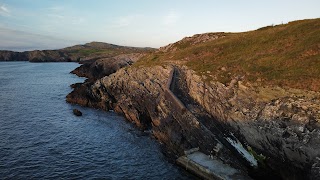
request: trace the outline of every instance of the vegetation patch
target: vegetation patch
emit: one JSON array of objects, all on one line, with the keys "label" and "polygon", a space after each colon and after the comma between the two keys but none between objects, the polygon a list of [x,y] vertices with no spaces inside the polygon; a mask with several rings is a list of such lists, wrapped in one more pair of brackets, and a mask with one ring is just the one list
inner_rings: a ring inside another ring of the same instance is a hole
[{"label": "vegetation patch", "polygon": [[241,33],[223,33],[224,37],[196,44],[192,43],[192,38],[184,43],[176,43],[170,48],[175,50],[165,52],[157,51],[141,59],[138,65],[159,65],[167,63],[173,63],[184,64],[198,73],[210,77],[215,77],[219,81],[225,83],[230,82],[232,78],[239,76],[243,77],[244,81],[257,83],[260,85],[275,85],[283,87],[299,88],[308,90],[319,91],[320,87],[320,19],[311,19],[291,22],[287,24],[266,27],[253,31]]},{"label": "vegetation patch", "polygon": [[266,166],[265,162],[266,158],[267,157],[261,154],[259,154],[253,150],[250,146],[247,146],[247,149],[250,154],[252,154],[252,156],[256,159],[259,164],[259,166],[265,167]]}]

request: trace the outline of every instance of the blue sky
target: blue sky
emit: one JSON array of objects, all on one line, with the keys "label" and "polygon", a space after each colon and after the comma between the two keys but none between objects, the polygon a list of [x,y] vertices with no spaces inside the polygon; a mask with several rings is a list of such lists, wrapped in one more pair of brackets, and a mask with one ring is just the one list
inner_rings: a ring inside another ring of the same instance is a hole
[{"label": "blue sky", "polygon": [[271,0],[267,1],[247,0],[227,0],[223,1],[211,0],[163,0],[159,1],[153,0],[52,0],[0,0],[0,49],[18,50],[19,51],[37,49],[51,49],[60,48],[76,44],[94,41],[99,41],[122,45],[146,47],[160,47],[179,40],[186,36],[190,36],[197,33],[214,32],[239,32],[257,29],[257,28],[273,24],[287,23],[289,21],[314,18],[320,18],[320,0]]}]

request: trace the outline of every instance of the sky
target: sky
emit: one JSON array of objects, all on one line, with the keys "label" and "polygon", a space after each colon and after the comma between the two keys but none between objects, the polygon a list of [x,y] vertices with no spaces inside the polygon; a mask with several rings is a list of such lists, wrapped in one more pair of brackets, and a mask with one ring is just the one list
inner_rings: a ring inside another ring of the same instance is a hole
[{"label": "sky", "polygon": [[94,41],[105,42],[120,45],[143,47],[153,47],[157,48],[177,41],[185,37],[200,33],[213,32],[240,32],[247,31],[274,24],[286,23],[290,21],[305,19],[320,18],[320,0],[271,0],[265,1],[249,0],[165,0],[64,0],[0,0],[0,50],[10,50],[21,51],[39,49],[56,49],[77,44],[81,44]]}]

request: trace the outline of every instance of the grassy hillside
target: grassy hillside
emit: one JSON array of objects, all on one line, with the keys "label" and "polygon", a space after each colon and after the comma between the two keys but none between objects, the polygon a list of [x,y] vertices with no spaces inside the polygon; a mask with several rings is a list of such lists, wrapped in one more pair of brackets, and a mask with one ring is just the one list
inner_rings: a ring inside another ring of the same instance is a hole
[{"label": "grassy hillside", "polygon": [[[217,38],[210,40],[199,41],[199,35],[186,39],[171,45],[165,51],[161,50],[145,57],[138,62],[137,66],[141,65],[146,66],[150,65],[171,63],[173,62],[186,65],[200,74],[206,76],[208,80],[217,80],[224,83],[229,83],[232,77],[239,76],[244,77],[245,81],[262,85],[275,85],[319,91],[320,87],[320,19],[313,19],[311,20],[304,20],[291,22],[287,24],[281,25],[264,27],[254,31],[239,33],[219,33]],[[206,36],[217,36],[217,33],[210,33]]]},{"label": "grassy hillside", "polygon": [[70,47],[69,47],[59,50],[67,53],[71,56],[76,57],[89,57],[87,56],[94,57],[112,57],[120,54],[135,53],[146,53],[154,51],[154,49],[150,48],[140,48],[134,47],[120,46],[112,44],[105,43],[99,42],[93,42],[82,45],[78,45]]}]

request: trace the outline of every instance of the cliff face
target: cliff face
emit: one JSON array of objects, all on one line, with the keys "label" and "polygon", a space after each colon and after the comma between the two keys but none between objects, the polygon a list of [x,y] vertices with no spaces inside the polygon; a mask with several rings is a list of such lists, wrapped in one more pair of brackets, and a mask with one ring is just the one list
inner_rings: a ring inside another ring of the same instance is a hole
[{"label": "cliff face", "polygon": [[40,62],[63,62],[78,61],[75,59],[71,59],[67,53],[56,50],[49,50],[41,51],[37,50],[35,51],[20,52],[6,51],[0,51],[0,61],[21,61]]},{"label": "cliff face", "polygon": [[27,53],[23,53],[10,51],[0,51],[0,61],[28,61],[28,58]]},{"label": "cliff face", "polygon": [[130,54],[122,54],[114,57],[106,58],[101,58],[90,60],[84,61],[82,65],[71,72],[81,77],[85,77],[91,80],[96,80],[113,73],[117,71],[119,69],[123,67],[125,67],[132,64],[144,55],[141,53],[132,53]]},{"label": "cliff face", "polygon": [[108,110],[110,106],[107,102],[103,102],[99,103],[101,101],[96,99],[95,95],[90,92],[92,86],[96,80],[109,75],[124,67],[128,66],[135,62],[139,58],[144,55],[140,53],[133,53],[131,54],[122,54],[114,57],[108,58],[104,58],[95,60],[91,60],[85,61],[82,65],[71,72],[71,73],[75,74],[79,76],[89,78],[83,83],[77,83],[70,86],[75,89],[67,96],[67,101],[71,103],[80,104],[78,105],[86,106]]},{"label": "cliff face", "polygon": [[284,89],[277,87],[270,88],[252,87],[249,83],[245,85],[239,79],[235,79],[227,86],[218,82],[204,82],[203,78],[196,75],[193,71],[186,68],[182,68],[181,73],[182,84],[186,86],[186,93],[222,124],[235,134],[239,139],[267,157],[266,163],[269,163],[274,170],[281,171],[283,177],[289,177],[296,172],[295,177],[299,179],[299,173],[306,175],[310,173],[312,164],[315,164],[320,155],[320,93],[293,89]]},{"label": "cliff face", "polygon": [[219,148],[219,157],[230,164],[243,172],[247,172],[246,165],[227,148],[222,145],[218,138],[203,125],[194,114],[187,110],[176,106],[177,102],[168,92],[167,84],[172,67],[164,68],[160,66],[149,68],[131,68],[121,69],[115,73],[100,79],[86,89],[84,88],[81,92],[76,88],[74,93],[67,95],[67,102],[82,104],[88,106],[107,110],[112,109],[116,112],[124,115],[130,121],[136,124],[140,128],[145,131],[151,130],[153,136],[157,138],[164,146],[167,150],[168,156],[174,159],[182,155],[184,151],[191,148],[200,147],[201,151],[214,156],[218,153],[213,150]]},{"label": "cliff face", "polygon": [[66,62],[77,61],[74,59],[72,60],[67,53],[56,50],[49,50],[41,51],[35,50],[37,51],[31,51],[27,52],[28,60],[31,62]]},{"label": "cliff face", "polygon": [[[294,89],[286,90],[279,88],[267,89],[255,89],[249,84],[245,86],[238,78],[227,86],[218,82],[205,83],[203,79],[185,66],[177,68],[177,72],[174,76],[175,80],[173,93],[182,101],[186,108],[185,112],[167,93],[167,84],[172,67],[164,68],[160,66],[150,68],[134,68],[120,69],[115,73],[97,80],[95,83],[83,87],[82,91],[68,95],[67,101],[106,110],[113,109],[144,130],[152,130],[152,134],[167,148],[167,152],[174,158],[182,155],[184,150],[196,147],[207,154],[217,156],[225,162],[245,172],[249,172],[258,177],[272,177],[276,176],[297,179],[315,176],[320,173],[316,170],[317,160],[320,155],[319,146],[320,126],[319,122],[320,118],[319,93],[311,92],[302,92]],[[250,146],[257,154],[262,153],[263,160],[259,160],[260,170],[258,176],[253,169],[248,169],[248,163],[243,160],[225,140],[227,134],[231,134],[239,139],[245,147]],[[221,147],[218,153],[214,150],[218,147]],[[275,93],[277,98],[272,97]]]}]

